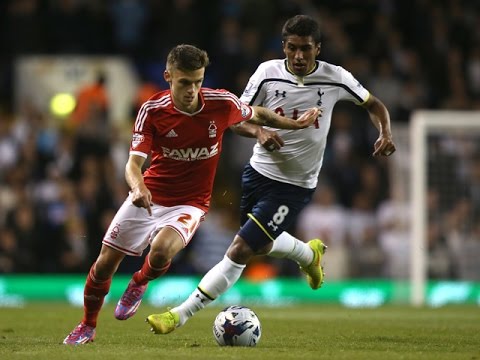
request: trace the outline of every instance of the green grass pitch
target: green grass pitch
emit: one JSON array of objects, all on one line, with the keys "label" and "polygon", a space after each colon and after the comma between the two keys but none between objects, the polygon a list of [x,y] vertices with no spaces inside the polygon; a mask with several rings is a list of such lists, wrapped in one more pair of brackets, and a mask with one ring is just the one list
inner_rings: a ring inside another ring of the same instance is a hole
[{"label": "green grass pitch", "polygon": [[136,316],[126,321],[115,320],[113,316],[113,305],[106,305],[100,315],[95,343],[79,346],[65,346],[60,343],[81,318],[82,310],[62,303],[40,303],[28,305],[24,308],[0,308],[0,359],[89,359],[114,360],[156,359],[276,359],[382,359],[460,359],[471,360],[480,359],[480,308],[476,306],[449,306],[435,309],[398,306],[386,306],[375,309],[352,309],[331,305],[301,305],[272,308],[250,305],[257,313],[262,323],[262,336],[258,346],[254,348],[219,347],[213,338],[212,329],[213,320],[221,308],[212,306],[194,316],[185,326],[168,335],[153,335],[144,320],[147,315],[165,310],[145,305],[141,306]]}]

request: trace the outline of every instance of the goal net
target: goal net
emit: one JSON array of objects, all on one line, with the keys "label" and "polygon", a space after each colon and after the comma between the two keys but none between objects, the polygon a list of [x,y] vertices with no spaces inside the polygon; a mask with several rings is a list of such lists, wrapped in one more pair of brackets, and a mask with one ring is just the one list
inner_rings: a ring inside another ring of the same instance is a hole
[{"label": "goal net", "polygon": [[411,303],[415,305],[425,305],[428,280],[445,280],[454,283],[480,280],[480,112],[456,111],[417,111],[412,115],[409,128],[410,156],[410,196],[411,236],[410,249]]}]

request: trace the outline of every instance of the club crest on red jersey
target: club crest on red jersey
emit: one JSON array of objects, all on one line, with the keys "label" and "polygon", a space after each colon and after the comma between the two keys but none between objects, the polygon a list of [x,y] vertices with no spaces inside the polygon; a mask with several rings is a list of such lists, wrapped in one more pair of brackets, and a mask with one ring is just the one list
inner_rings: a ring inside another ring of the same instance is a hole
[{"label": "club crest on red jersey", "polygon": [[213,138],[217,136],[217,127],[215,123],[215,121],[211,120],[208,128],[209,138]]}]

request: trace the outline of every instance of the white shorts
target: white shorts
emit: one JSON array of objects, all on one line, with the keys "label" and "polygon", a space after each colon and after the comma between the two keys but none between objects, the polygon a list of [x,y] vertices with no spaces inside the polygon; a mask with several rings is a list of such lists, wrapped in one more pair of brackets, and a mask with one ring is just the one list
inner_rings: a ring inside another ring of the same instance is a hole
[{"label": "white shorts", "polygon": [[135,256],[141,256],[143,252],[162,228],[168,226],[177,232],[183,240],[184,246],[187,246],[198,227],[204,219],[205,212],[198,208],[187,205],[183,205],[171,207],[166,207],[154,204],[152,207],[152,217],[145,208],[138,207],[133,205],[130,194],[117,212],[112,221],[104,237],[102,243],[128,255]]}]

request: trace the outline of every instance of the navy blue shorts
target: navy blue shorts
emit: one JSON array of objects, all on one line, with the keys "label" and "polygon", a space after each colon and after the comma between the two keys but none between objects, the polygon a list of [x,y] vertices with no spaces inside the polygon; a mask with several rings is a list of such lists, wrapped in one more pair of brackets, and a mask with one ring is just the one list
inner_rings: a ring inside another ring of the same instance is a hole
[{"label": "navy blue shorts", "polygon": [[238,233],[248,244],[255,252],[266,245],[292,226],[296,220],[299,213],[311,200],[315,189],[308,189],[293,185],[272,180],[260,174],[247,163],[242,176],[242,196],[240,205],[241,221],[242,226]]}]

